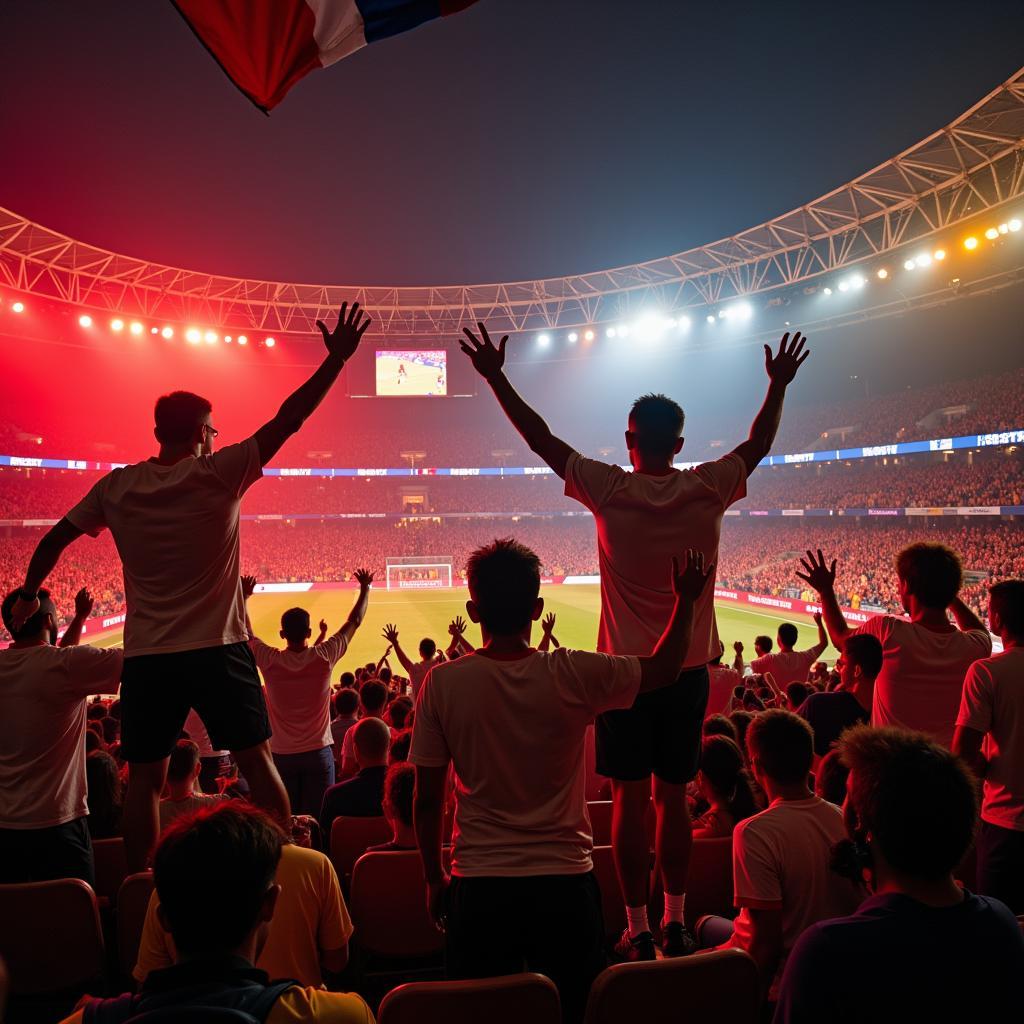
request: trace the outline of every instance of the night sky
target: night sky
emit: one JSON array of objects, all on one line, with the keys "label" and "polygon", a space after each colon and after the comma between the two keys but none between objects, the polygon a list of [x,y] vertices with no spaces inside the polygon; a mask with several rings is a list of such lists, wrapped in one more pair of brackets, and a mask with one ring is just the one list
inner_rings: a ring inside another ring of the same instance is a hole
[{"label": "night sky", "polygon": [[652,258],[740,230],[825,193],[942,126],[1014,72],[1023,60],[1024,4],[1013,0],[863,3],[699,3],[640,0],[482,0],[468,12],[371,47],[303,81],[267,119],[234,89],[167,1],[6,0],[0,7],[0,204],[60,230],[111,249],[191,268],[256,277],[358,284],[460,283],[561,275]]}]

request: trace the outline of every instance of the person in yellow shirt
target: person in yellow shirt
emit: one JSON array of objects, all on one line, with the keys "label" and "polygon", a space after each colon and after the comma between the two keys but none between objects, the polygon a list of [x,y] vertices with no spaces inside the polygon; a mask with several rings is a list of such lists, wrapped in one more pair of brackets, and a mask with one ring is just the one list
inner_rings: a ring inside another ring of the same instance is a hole
[{"label": "person in yellow shirt", "polygon": [[[353,928],[334,867],[326,856],[317,851],[289,844],[283,846],[275,880],[281,891],[265,944],[255,964],[271,978],[293,978],[302,984],[318,988],[323,984],[322,970],[335,973],[344,969],[348,959],[348,944]],[[150,898],[133,975],[137,982],[144,983],[151,972],[171,966],[176,961],[173,937],[160,923],[158,894],[154,892]]]},{"label": "person in yellow shirt", "polygon": [[[227,1008],[242,1011],[267,1024],[374,1024],[373,1014],[358,995],[323,991],[290,978],[272,983],[266,972],[255,967],[267,945],[276,910],[282,905],[281,856],[288,847],[282,830],[265,813],[233,800],[178,820],[163,834],[153,860],[154,881],[159,904],[155,912],[161,926],[170,933],[175,951],[174,965],[149,972],[138,994],[87,1002],[61,1024],[90,1024],[94,1021],[116,1024],[152,1010]],[[282,921],[282,931],[297,924],[294,918]]]}]

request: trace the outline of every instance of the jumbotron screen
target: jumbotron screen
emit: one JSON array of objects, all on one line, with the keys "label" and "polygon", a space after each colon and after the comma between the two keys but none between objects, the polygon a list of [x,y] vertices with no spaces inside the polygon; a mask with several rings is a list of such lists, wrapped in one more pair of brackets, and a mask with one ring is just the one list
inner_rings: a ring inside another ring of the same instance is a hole
[{"label": "jumbotron screen", "polygon": [[378,350],[376,354],[375,375],[377,396],[447,396],[447,353],[443,350]]}]

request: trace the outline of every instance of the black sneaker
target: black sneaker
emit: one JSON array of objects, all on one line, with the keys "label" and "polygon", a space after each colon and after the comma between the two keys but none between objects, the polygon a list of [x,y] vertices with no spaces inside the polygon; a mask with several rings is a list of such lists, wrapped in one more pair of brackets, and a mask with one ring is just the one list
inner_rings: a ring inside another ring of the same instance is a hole
[{"label": "black sneaker", "polygon": [[630,962],[653,961],[657,958],[653,934],[649,931],[645,931],[631,937],[627,928],[615,945],[613,952],[620,961]]},{"label": "black sneaker", "polygon": [[687,929],[682,922],[664,922],[662,928],[662,952],[665,957],[676,957],[689,955],[697,950],[697,942],[693,934]]}]

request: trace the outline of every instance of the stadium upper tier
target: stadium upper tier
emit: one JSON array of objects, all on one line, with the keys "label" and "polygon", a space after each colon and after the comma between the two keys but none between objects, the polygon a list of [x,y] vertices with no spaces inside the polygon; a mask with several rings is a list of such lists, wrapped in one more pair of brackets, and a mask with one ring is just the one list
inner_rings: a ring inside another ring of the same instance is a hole
[{"label": "stadium upper tier", "polygon": [[1024,68],[953,121],[891,159],[820,198],[737,235],[645,263],[554,279],[491,284],[410,287],[338,286],[239,279],[158,264],[103,250],[26,220],[13,212],[0,209],[0,282],[22,293],[51,297],[90,310],[238,330],[315,334],[316,319],[327,320],[343,301],[357,300],[374,316],[374,333],[406,337],[452,335],[483,318],[497,331],[510,333],[612,322],[654,308],[671,313],[782,289],[888,254],[962,224],[1021,195],[1024,187],[1020,158],[1024,149]]}]

